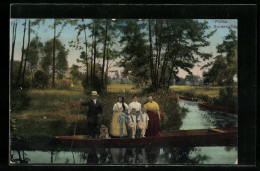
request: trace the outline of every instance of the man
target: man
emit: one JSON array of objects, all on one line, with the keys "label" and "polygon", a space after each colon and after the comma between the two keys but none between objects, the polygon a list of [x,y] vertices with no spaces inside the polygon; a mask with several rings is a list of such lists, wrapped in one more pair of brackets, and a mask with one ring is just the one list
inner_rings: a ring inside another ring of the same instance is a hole
[{"label": "man", "polygon": [[98,95],[96,91],[92,91],[91,97],[92,95],[92,100],[85,102],[81,99],[80,98],[81,105],[86,106],[88,106],[87,121],[88,128],[90,137],[94,139],[97,132],[97,126],[99,121],[100,115],[101,114],[103,113],[102,105],[100,101],[97,100],[97,97]]}]

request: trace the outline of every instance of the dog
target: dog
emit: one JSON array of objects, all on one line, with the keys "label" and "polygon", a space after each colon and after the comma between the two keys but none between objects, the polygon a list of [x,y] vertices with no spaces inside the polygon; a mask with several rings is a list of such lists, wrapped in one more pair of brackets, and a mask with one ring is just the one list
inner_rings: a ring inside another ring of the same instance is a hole
[{"label": "dog", "polygon": [[102,139],[111,139],[108,132],[108,129],[105,125],[101,125],[100,132],[100,134],[99,138]]}]

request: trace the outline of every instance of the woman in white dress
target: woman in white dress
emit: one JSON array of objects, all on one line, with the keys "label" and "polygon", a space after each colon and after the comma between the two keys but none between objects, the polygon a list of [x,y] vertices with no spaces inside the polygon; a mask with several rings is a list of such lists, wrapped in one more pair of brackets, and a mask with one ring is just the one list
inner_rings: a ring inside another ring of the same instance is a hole
[{"label": "woman in white dress", "polygon": [[110,135],[114,137],[120,137],[127,136],[126,125],[125,123],[126,121],[127,114],[126,114],[128,110],[128,106],[125,102],[124,104],[124,97],[120,96],[118,96],[118,102],[114,104],[113,109],[113,115],[111,123],[110,131]]}]

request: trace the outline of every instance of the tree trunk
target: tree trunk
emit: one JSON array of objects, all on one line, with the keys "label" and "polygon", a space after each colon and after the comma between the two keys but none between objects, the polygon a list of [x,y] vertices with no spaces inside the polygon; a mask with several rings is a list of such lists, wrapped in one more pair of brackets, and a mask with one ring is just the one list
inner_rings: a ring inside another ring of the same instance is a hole
[{"label": "tree trunk", "polygon": [[170,85],[170,83],[173,71],[174,65],[173,63],[172,66],[170,70],[170,73],[168,81],[167,90],[168,92]]},{"label": "tree trunk", "polygon": [[172,75],[174,67],[175,61],[176,63],[177,56],[178,55],[174,56],[174,59],[172,61],[172,66],[170,70],[170,75],[168,81],[167,91],[168,91],[170,86],[170,82]]},{"label": "tree trunk", "polygon": [[13,33],[12,46],[11,61],[11,72],[10,81],[12,84],[13,78],[13,70],[14,56],[15,43],[16,39],[16,32],[17,26],[17,22],[18,21],[14,22],[13,29]]},{"label": "tree trunk", "polygon": [[162,22],[161,25],[159,37],[159,51],[158,49],[159,53],[158,51],[157,66],[156,65],[157,69],[156,73],[157,71],[156,76],[156,84],[159,85],[159,76],[160,62],[161,55],[162,41],[161,39],[162,35],[161,37],[162,32],[162,28],[163,24]]},{"label": "tree trunk", "polygon": [[[169,39],[170,33],[170,29],[168,35],[168,36],[167,51],[165,55],[163,64],[161,76],[160,81],[162,83],[162,87],[165,88],[165,75],[167,66],[168,58],[169,60],[168,56],[169,58],[170,48],[170,37]],[[167,28],[169,28],[168,26],[168,22],[167,24]]]},{"label": "tree trunk", "polygon": [[26,69],[26,64],[29,50],[30,46],[30,21],[29,19],[28,26],[28,41],[26,53],[24,61],[26,62],[24,62],[23,77],[23,84],[24,82],[25,75]]},{"label": "tree trunk", "polygon": [[154,79],[156,86],[157,84],[157,82],[158,78],[157,80],[158,74],[158,61],[159,63],[158,58],[159,54],[158,39],[158,22],[156,18],[155,33],[155,39],[156,53],[155,68],[154,75]]},{"label": "tree trunk", "polygon": [[94,26],[93,28],[92,41],[91,55],[91,73],[90,77],[91,81],[91,86],[93,82],[93,55],[94,45],[93,41],[94,43],[94,35],[93,37],[94,31]]},{"label": "tree trunk", "polygon": [[161,73],[160,82],[160,86],[161,84],[163,88],[164,87],[165,79],[165,73],[167,65],[166,67],[167,55],[168,52],[169,54],[169,44],[168,42],[167,51],[164,57],[162,69]]},{"label": "tree trunk", "polygon": [[150,48],[150,70],[151,76],[152,86],[155,87],[154,80],[153,64],[153,57],[152,44],[151,29],[151,24],[150,19],[148,19],[149,29],[149,34]]},{"label": "tree trunk", "polygon": [[22,47],[21,52],[22,50],[21,57],[21,61],[18,73],[17,82],[15,83],[19,84],[22,70],[22,67],[24,59],[23,60],[24,56],[24,42],[25,38],[26,26],[26,21],[27,23],[26,19],[24,23],[24,27],[23,42]]},{"label": "tree trunk", "polygon": [[96,72],[95,74],[96,70],[95,72],[96,68],[96,34],[95,21],[94,24],[94,62],[93,66],[94,64],[93,69],[93,84],[95,81],[95,76]]},{"label": "tree trunk", "polygon": [[86,25],[84,28],[85,40],[86,54],[86,82],[88,86],[88,64],[87,51],[87,44],[86,31]]},{"label": "tree trunk", "polygon": [[108,68],[109,64],[108,66],[109,62],[109,53],[108,55],[109,50],[107,46],[107,54],[106,52],[107,60],[106,72],[105,83],[105,89],[107,92],[108,78]]},{"label": "tree trunk", "polygon": [[105,56],[106,48],[107,38],[108,24],[108,20],[106,20],[106,24],[105,37],[104,44],[103,59],[102,71],[101,78],[101,86],[104,87],[103,78],[104,80],[104,74],[105,60]]},{"label": "tree trunk", "polygon": [[56,49],[55,49],[56,35],[56,29],[55,18],[54,20],[54,33],[53,48],[53,68],[52,66],[53,70],[52,82],[52,86],[54,89],[55,85],[55,53]]}]

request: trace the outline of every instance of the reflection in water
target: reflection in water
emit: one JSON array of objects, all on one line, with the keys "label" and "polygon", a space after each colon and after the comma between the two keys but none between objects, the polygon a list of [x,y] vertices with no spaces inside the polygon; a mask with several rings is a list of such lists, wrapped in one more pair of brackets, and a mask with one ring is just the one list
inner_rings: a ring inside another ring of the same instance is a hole
[{"label": "reflection in water", "polygon": [[158,162],[158,158],[160,153],[160,147],[158,146],[146,146],[145,149],[147,159],[147,163],[156,164]]},{"label": "reflection in water", "polygon": [[124,157],[126,152],[126,148],[110,148],[109,150],[112,157],[113,164],[119,164],[124,163]]},{"label": "reflection in water", "polygon": [[136,148],[136,164],[143,164],[147,163],[146,158],[145,148]]},{"label": "reflection in water", "polygon": [[87,159],[87,164],[98,164],[99,162],[99,158],[97,157],[97,153],[96,148],[92,148],[89,153]]},{"label": "reflection in water", "polygon": [[197,102],[186,101],[184,100],[179,100],[179,105],[186,108],[188,110],[185,116],[182,120],[183,123],[179,130],[196,129],[205,129],[212,128],[231,127],[237,127],[237,115],[225,113],[217,111],[213,111],[207,110],[203,108],[199,108]]},{"label": "reflection in water", "polygon": [[[237,150],[233,147],[175,147],[145,146],[147,147],[125,148],[105,148],[77,149],[73,149],[73,151],[48,152],[38,151],[26,151],[31,155],[27,155],[26,161],[30,164],[37,163],[56,164],[60,163],[67,164],[84,164],[88,165],[97,164],[193,164],[222,163],[227,161],[221,161],[221,158],[228,160],[227,163],[234,164],[237,156]],[[18,151],[11,150],[12,162],[23,163],[23,159],[17,160],[16,157],[20,157]],[[220,152],[214,156],[214,152],[212,150]],[[36,158],[32,156],[41,156],[41,158]],[[206,154],[209,152],[210,150],[210,154]],[[72,158],[72,152],[74,156]]]}]

